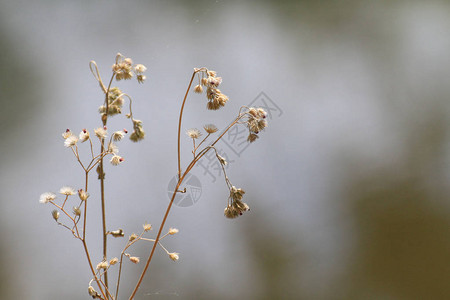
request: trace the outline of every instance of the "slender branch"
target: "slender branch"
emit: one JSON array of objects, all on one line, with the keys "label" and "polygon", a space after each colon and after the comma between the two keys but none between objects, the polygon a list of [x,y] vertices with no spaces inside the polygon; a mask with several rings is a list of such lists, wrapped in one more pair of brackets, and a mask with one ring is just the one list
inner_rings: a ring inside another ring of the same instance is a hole
[{"label": "slender branch", "polygon": [[193,81],[195,77],[195,74],[199,71],[195,70],[193,73],[190,81],[184,98],[182,104],[180,112],[178,130],[178,179],[180,179],[181,175],[181,168],[180,149],[180,139],[181,127],[183,112],[185,103],[189,92]]},{"label": "slender branch", "polygon": [[160,238],[161,234],[163,228],[169,213],[175,197],[179,187],[181,185],[182,181],[187,173],[181,176],[181,160],[180,156],[181,148],[180,137],[181,131],[181,127],[183,112],[187,97],[191,88],[191,86],[196,74],[199,70],[195,69],[192,75],[181,106],[179,118],[178,131],[178,135],[177,139],[178,143],[177,151],[178,157],[178,182],[173,194],[170,202],[163,219],[149,257],[138,281],[129,299],[133,299],[146,273],[155,250],[157,244]]},{"label": "slender branch", "polygon": [[[84,218],[83,225],[83,236],[81,240],[83,247],[85,251],[89,266],[96,282],[99,288],[102,295],[103,295],[104,299],[108,299],[97,276],[96,275],[88,249],[86,241],[86,230],[87,210],[87,203],[88,199],[87,198],[84,202],[85,206],[84,207],[84,213],[83,220]],[[86,172],[85,183],[85,190],[87,193],[88,187],[88,172]]]},{"label": "slender branch", "polygon": [[208,133],[202,141],[195,147],[194,148],[194,152],[197,151],[197,150],[206,140],[210,135],[210,133]]},{"label": "slender branch", "polygon": [[78,148],[75,146],[76,147],[76,151],[74,150],[74,146],[72,146],[71,149],[77,159],[77,160],[83,169],[86,171],[86,169],[81,160],[80,159],[78,152]]},{"label": "slender branch", "polygon": [[[99,164],[100,168],[100,175],[101,197],[101,205],[103,240],[103,259],[107,261],[107,240],[106,219],[105,196],[105,184],[104,182],[105,178],[104,174],[103,156],[101,156]],[[109,110],[109,94],[112,82],[115,77],[115,73],[112,75],[105,94],[105,106],[106,108],[105,113],[102,117],[103,126],[107,125],[108,114]],[[108,289],[108,273],[109,272],[105,271],[104,276],[104,280],[107,291]],[[101,141],[101,148],[100,152],[103,153],[105,148],[104,147],[105,140],[104,137]],[[106,299],[110,299],[108,295]]]},{"label": "slender branch", "polygon": [[121,256],[119,266],[118,277],[116,287],[115,299],[118,299],[119,286],[120,284],[121,274],[123,261],[123,257],[125,253],[126,250],[132,245],[139,240],[143,239],[142,236],[143,235],[145,231],[143,231],[139,237],[138,237],[134,240],[130,242],[129,241],[123,250],[122,249]]},{"label": "slender branch", "polygon": [[187,172],[185,172],[180,178],[174,190],[172,197],[165,214],[160,226],[159,230],[150,254],[147,260],[146,264],[136,285],[129,299],[132,300],[137,292],[138,289],[141,284],[147,270],[151,261],[157,245],[160,239],[161,234],[166,221],[173,203],[175,197],[178,189],[187,174]]},{"label": "slender branch", "polygon": [[103,295],[104,299],[107,299],[107,297],[104,291],[103,290],[102,285],[99,280],[93,267],[93,265],[90,256],[85,239],[84,238],[81,240],[86,254],[88,260],[89,266],[96,282],[99,288],[102,295]]},{"label": "slender branch", "polygon": [[92,159],[94,159],[93,146],[93,144],[91,138],[89,137],[90,146],[91,154]]}]

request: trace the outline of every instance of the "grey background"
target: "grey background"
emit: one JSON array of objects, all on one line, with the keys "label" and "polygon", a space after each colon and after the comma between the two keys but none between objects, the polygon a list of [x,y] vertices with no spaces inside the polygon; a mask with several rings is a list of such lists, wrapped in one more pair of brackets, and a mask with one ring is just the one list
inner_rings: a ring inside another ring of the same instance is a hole
[{"label": "grey background", "polygon": [[[90,277],[81,245],[51,219],[50,207],[38,203],[40,193],[57,190],[65,184],[80,188],[84,176],[60,135],[67,127],[78,133],[83,127],[91,130],[100,124],[96,110],[103,97],[87,65],[92,58],[98,63],[103,79],[107,79],[117,51],[148,67],[146,83],[121,82],[117,84],[134,98],[134,115],[143,121],[148,136],[142,143],[120,142],[120,152],[127,160],[119,167],[107,167],[108,228],[123,228],[127,235],[140,231],[145,221],[157,227],[167,204],[167,184],[176,172],[176,135],[179,107],[193,68],[204,66],[217,71],[223,78],[222,91],[232,99],[223,109],[213,112],[205,110],[205,96],[190,95],[182,130],[212,122],[222,129],[243,106],[263,91],[284,111],[282,116],[271,121],[265,133],[230,166],[229,175],[234,185],[244,188],[251,211],[233,221],[222,217],[228,194],[222,179],[213,184],[199,169],[196,174],[202,181],[202,196],[196,206],[173,209],[166,225],[180,228],[180,232],[163,243],[171,251],[180,252],[180,262],[174,263],[159,249],[136,299],[446,299],[450,293],[449,274],[450,226],[448,196],[450,142],[448,97],[450,93],[450,4],[446,1],[0,1],[1,120],[1,299],[86,299]],[[100,260],[100,224],[97,181],[92,176],[89,223],[93,231],[88,237],[95,262]],[[125,266],[122,297],[133,287],[142,264]],[[111,256],[117,256],[125,240],[110,240]],[[115,118],[109,125],[114,129],[131,128],[124,118]],[[142,244],[131,251],[133,255],[146,258],[149,245]],[[190,158],[190,140],[184,138],[183,162]]]}]

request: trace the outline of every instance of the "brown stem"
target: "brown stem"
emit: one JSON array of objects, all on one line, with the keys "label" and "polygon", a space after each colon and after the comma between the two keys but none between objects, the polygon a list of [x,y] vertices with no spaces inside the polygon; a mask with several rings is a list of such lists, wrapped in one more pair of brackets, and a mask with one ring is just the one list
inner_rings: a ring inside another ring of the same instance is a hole
[{"label": "brown stem", "polygon": [[196,71],[193,72],[193,73],[190,81],[185,95],[183,100],[180,112],[178,130],[178,179],[180,179],[181,175],[181,168],[180,149],[180,139],[181,127],[183,112],[185,103],[190,89],[196,73],[198,72]]},{"label": "brown stem", "polygon": [[181,184],[187,175],[192,169],[198,161],[204,155],[224,136],[227,131],[241,119],[244,116],[240,114],[238,116],[224,131],[212,144],[201,151],[191,162],[188,166],[185,172],[181,175],[180,147],[180,137],[182,116],[185,103],[191,86],[195,75],[200,69],[194,71],[184,98],[181,108],[179,120],[178,131],[178,182],[174,190],[173,194],[162,221],[160,227],[150,254],[147,260],[146,264],[134,289],[128,300],[132,300],[135,296],[142,282],[151,261],[157,245],[159,243],[162,231],[170,211],[173,204],[174,199],[179,188]]},{"label": "brown stem", "polygon": [[115,297],[114,299],[118,299],[119,286],[121,277],[122,266],[123,262],[123,256],[125,255],[125,251],[132,245],[139,240],[140,240],[145,231],[139,236],[139,237],[132,241],[127,243],[127,244],[123,250],[122,249],[121,256],[119,266],[118,277],[116,286],[116,290]]},{"label": "brown stem", "polygon": [[178,145],[177,151],[178,157],[178,183],[175,189],[172,197],[163,219],[149,257],[138,281],[129,299],[133,299],[143,279],[148,268],[159,240],[163,228],[166,221],[178,189],[182,181],[187,173],[184,174],[182,178],[181,173],[181,166],[180,151],[181,147],[180,140],[181,127],[183,112],[186,101],[188,95],[193,81],[196,73],[198,72],[198,70],[194,70],[187,89],[181,106],[179,118],[178,131],[178,139],[177,137]]},{"label": "brown stem", "polygon": [[187,174],[187,172],[183,174],[183,175],[179,180],[179,181],[175,189],[172,197],[165,214],[160,226],[159,230],[150,254],[147,260],[146,264],[136,285],[129,299],[132,300],[134,297],[146,273],[153,256],[155,250],[157,245],[159,242],[162,231],[168,216],[178,189]]},{"label": "brown stem", "polygon": [[103,295],[104,299],[107,299],[107,297],[97,276],[93,267],[92,263],[87,246],[85,239],[83,237],[82,242],[83,246],[88,260],[89,266],[96,282],[99,288],[102,295]]},{"label": "brown stem", "polygon": [[[99,288],[102,295],[103,295],[104,299],[107,299],[107,297],[97,276],[96,275],[90,256],[87,246],[86,239],[86,233],[87,207],[87,203],[88,199],[87,198],[84,202],[85,206],[84,207],[84,214],[83,219],[84,217],[83,226],[83,236],[81,240],[85,251],[89,266],[96,282]],[[88,172],[86,172],[85,183],[85,190],[87,193],[88,185]]]},{"label": "brown stem", "polygon": [[[107,241],[106,220],[105,197],[105,193],[104,189],[105,185],[104,181],[103,156],[101,156],[99,163],[100,174],[99,175],[100,178],[101,192],[102,227],[103,239],[103,260],[107,260]],[[106,126],[107,122],[108,113],[109,107],[109,93],[111,85],[115,76],[114,72],[112,75],[107,89],[102,89],[105,93],[105,113],[102,117],[103,126]],[[108,289],[108,274],[105,270],[104,277],[104,282],[107,291]],[[101,141],[101,146],[100,153],[104,153],[104,145],[105,141],[103,138]],[[104,298],[109,300],[109,294]]]},{"label": "brown stem", "polygon": [[[101,196],[102,223],[103,243],[103,260],[107,261],[107,240],[106,219],[105,196],[105,184],[104,182],[105,178],[104,173],[103,156],[102,156],[99,163],[100,169],[100,174]],[[104,126],[106,126],[108,117],[109,105],[109,93],[113,80],[115,76],[115,73],[112,75],[105,94],[105,108],[106,110],[104,116],[105,116],[102,120]],[[108,274],[107,269],[104,274],[104,281],[107,291],[108,289]],[[101,144],[101,148],[100,152],[103,153],[105,140],[102,138]],[[109,295],[108,295],[106,299],[109,299]]]},{"label": "brown stem", "polygon": [[[100,168],[100,174],[101,196],[101,207],[102,221],[103,243],[103,260],[107,260],[107,240],[106,219],[105,198],[104,186],[105,188],[104,181],[103,159],[103,157],[102,157],[99,164]],[[108,287],[108,274],[106,270],[104,274],[104,279],[106,287],[107,289]],[[104,140],[102,140],[102,148],[103,150],[103,146]]]}]

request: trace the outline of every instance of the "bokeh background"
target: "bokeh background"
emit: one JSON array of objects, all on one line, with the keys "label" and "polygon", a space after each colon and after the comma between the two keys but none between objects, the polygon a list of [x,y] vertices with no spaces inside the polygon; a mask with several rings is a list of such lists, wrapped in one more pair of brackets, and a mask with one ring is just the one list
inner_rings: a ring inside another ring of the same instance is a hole
[{"label": "bokeh background", "polygon": [[[2,299],[88,299],[87,288],[90,276],[80,243],[51,219],[50,207],[38,203],[40,193],[57,190],[66,184],[80,189],[84,177],[71,152],[63,146],[61,134],[67,127],[78,133],[83,128],[93,129],[101,124],[96,110],[104,98],[88,68],[89,60],[96,60],[103,78],[108,78],[117,51],[148,67],[146,83],[120,82],[116,84],[133,97],[135,117],[142,120],[148,136],[142,143],[121,142],[120,151],[127,161],[119,167],[107,167],[108,229],[124,228],[126,235],[140,231],[144,221],[157,227],[168,202],[167,185],[176,172],[176,135],[179,107],[194,66],[217,70],[224,80],[221,89],[231,99],[225,108],[214,112],[206,111],[204,96],[190,95],[182,130],[212,122],[223,129],[243,105],[248,104],[263,91],[280,109],[260,138],[239,156],[227,151],[233,161],[228,170],[232,183],[247,190],[246,199],[252,210],[234,221],[223,218],[228,192],[221,176],[214,182],[198,168],[193,171],[202,183],[201,199],[189,208],[174,207],[167,224],[181,230],[163,244],[171,251],[180,252],[181,260],[174,264],[160,248],[135,299],[448,299],[450,294],[450,208],[448,200],[450,173],[450,82],[450,3],[446,1],[113,1],[4,1],[0,2],[1,171],[1,251],[0,286]],[[95,262],[100,260],[100,223],[96,175],[91,178],[90,244]],[[126,264],[120,295],[125,296],[135,284],[141,265]],[[110,257],[118,255],[125,240],[110,240]],[[110,129],[131,128],[123,117],[110,120]],[[133,255],[146,258],[149,245],[142,244],[130,250]],[[184,138],[184,162],[189,158],[189,139]]]}]

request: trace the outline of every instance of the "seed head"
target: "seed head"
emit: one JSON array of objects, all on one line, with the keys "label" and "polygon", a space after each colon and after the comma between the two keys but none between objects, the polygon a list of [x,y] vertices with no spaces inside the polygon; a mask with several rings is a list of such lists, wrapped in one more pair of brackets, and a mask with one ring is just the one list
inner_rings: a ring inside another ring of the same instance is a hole
[{"label": "seed head", "polygon": [[257,141],[255,140],[259,138],[259,136],[258,135],[254,133],[250,133],[248,136],[247,141],[251,143],[255,141]]},{"label": "seed head", "polygon": [[138,236],[137,235],[133,233],[133,235],[132,233],[129,237],[129,240],[130,242],[138,238]]},{"label": "seed head", "polygon": [[120,163],[124,161],[124,160],[125,159],[120,156],[115,154],[112,158],[111,157],[110,163],[115,166],[119,165]]},{"label": "seed head", "polygon": [[109,264],[111,265],[115,265],[118,261],[118,259],[119,258],[115,257],[114,258],[110,260]]},{"label": "seed head", "polygon": [[218,101],[220,106],[224,106],[226,104],[229,99],[227,96],[221,93],[217,95],[217,101]]},{"label": "seed head", "polygon": [[132,70],[132,66],[133,62],[131,58],[125,58],[124,60],[123,56],[119,56],[118,54],[118,59],[116,59],[116,64],[112,65],[112,69],[115,75],[117,81],[124,79],[127,80],[127,79],[131,79],[133,75]]},{"label": "seed head", "polygon": [[201,133],[198,129],[194,128],[193,129],[189,129],[187,132],[187,134],[190,138],[194,139],[198,139],[201,135]]},{"label": "seed head", "polygon": [[250,210],[249,206],[246,203],[239,200],[235,200],[232,205],[235,210],[239,212],[239,213],[241,216],[243,212],[246,211]]},{"label": "seed head", "polygon": [[114,141],[119,141],[125,136],[126,132],[122,131],[117,131],[113,133],[112,137]]},{"label": "seed head", "polygon": [[216,88],[208,87],[206,93],[207,99],[209,100],[207,104],[207,109],[212,110],[217,110],[221,107],[225,105],[229,99],[228,98],[227,96],[223,94],[220,90]]},{"label": "seed head", "polygon": [[220,107],[220,105],[218,101],[208,101],[207,104],[207,109],[210,110],[218,110]]},{"label": "seed head", "polygon": [[222,78],[220,77],[215,77],[209,76],[206,81],[206,85],[209,87],[213,88],[217,88],[220,84],[222,82]]},{"label": "seed head", "polygon": [[110,153],[117,154],[119,151],[117,145],[113,144],[115,143],[110,142],[108,145],[108,152]]},{"label": "seed head", "polygon": [[215,125],[211,124],[205,124],[207,125],[203,125],[205,126],[203,127],[206,132],[210,134],[214,133],[218,131],[218,129]]},{"label": "seed head", "polygon": [[208,87],[206,93],[207,99],[210,100],[215,100],[213,99],[217,97],[215,96],[217,96],[222,92],[218,89],[216,89],[214,88]]},{"label": "seed head", "polygon": [[[250,134],[252,133],[257,134],[266,127],[267,127],[267,120],[265,119],[267,114],[262,108],[256,108],[250,107],[248,113],[249,117],[247,121],[247,126],[250,132]],[[257,137],[252,136],[251,138],[249,135],[248,140],[249,142],[253,142]]]},{"label": "seed head", "polygon": [[60,213],[59,215],[59,213],[56,209],[52,211],[52,216],[55,221],[58,221]]},{"label": "seed head", "polygon": [[90,136],[88,131],[85,129],[84,129],[80,132],[79,136],[79,140],[82,142],[84,142],[89,139]]},{"label": "seed head", "polygon": [[118,229],[118,230],[107,232],[110,234],[114,237],[116,238],[119,237],[123,237],[124,235],[124,231],[122,229]]},{"label": "seed head", "polygon": [[133,119],[133,127],[134,131],[133,132],[130,136],[130,140],[134,141],[132,142],[137,142],[145,138],[145,132],[143,129],[142,125],[142,121],[140,120]]},{"label": "seed head", "polygon": [[89,195],[90,194],[82,189],[79,189],[78,192],[79,197],[82,201],[86,201],[88,199]]},{"label": "seed head", "polygon": [[95,135],[100,139],[102,139],[106,138],[107,134],[107,131],[105,127],[99,127],[94,130]]},{"label": "seed head", "polygon": [[168,233],[169,235],[173,235],[179,232],[180,231],[176,228],[170,228]]},{"label": "seed head", "polygon": [[141,74],[139,74],[138,76],[137,74],[137,79],[138,83],[144,83],[145,79],[146,81],[146,76]]},{"label": "seed head", "polygon": [[138,74],[144,73],[147,69],[144,65],[140,64],[136,64],[134,68],[135,73]]},{"label": "seed head", "polygon": [[65,139],[66,139],[73,134],[72,133],[70,130],[71,129],[66,129],[66,131],[62,133],[62,137]]},{"label": "seed head", "polygon": [[224,212],[224,216],[231,219],[235,218],[239,216],[239,212],[234,209],[235,208],[230,205],[229,205],[225,208]]},{"label": "seed head", "polygon": [[139,257],[129,257],[130,261],[133,263],[138,264],[140,261]]},{"label": "seed head", "polygon": [[169,256],[171,260],[176,261],[180,260],[179,259],[179,253],[172,252],[174,253],[168,253]]},{"label": "seed head", "polygon": [[68,148],[75,146],[78,141],[78,137],[74,135],[70,135],[70,136],[66,138],[64,142],[64,146]]},{"label": "seed head", "polygon": [[234,200],[240,200],[242,199],[244,194],[245,194],[245,191],[240,188],[239,189],[234,186],[232,186],[232,188],[230,190],[230,197]]},{"label": "seed head", "polygon": [[199,85],[201,84],[197,85],[194,87],[194,91],[195,93],[199,93],[199,94],[203,92],[203,89],[201,85]]},{"label": "seed head", "polygon": [[89,295],[93,297],[92,298],[96,299],[97,298],[101,298],[100,294],[97,292],[95,290],[91,285],[89,285],[88,290]]},{"label": "seed head", "polygon": [[65,187],[60,188],[60,191],[59,192],[64,195],[68,196],[73,195],[76,193],[74,189],[73,188],[68,186],[63,186]]},{"label": "seed head", "polygon": [[257,108],[258,114],[260,118],[266,118],[267,114],[267,113],[264,109],[260,108]]},{"label": "seed head", "polygon": [[143,225],[144,231],[147,232],[151,230],[152,229],[152,225],[147,223]]},{"label": "seed head", "polygon": [[107,269],[108,267],[108,263],[109,262],[104,261],[100,262],[99,264],[97,264],[96,268],[97,270],[102,269]]},{"label": "seed head", "polygon": [[56,196],[54,193],[50,192],[46,192],[40,195],[40,199],[39,202],[45,204],[51,201],[55,200]]},{"label": "seed head", "polygon": [[74,206],[72,210],[75,216],[79,216],[81,215],[81,211],[79,207]]}]

